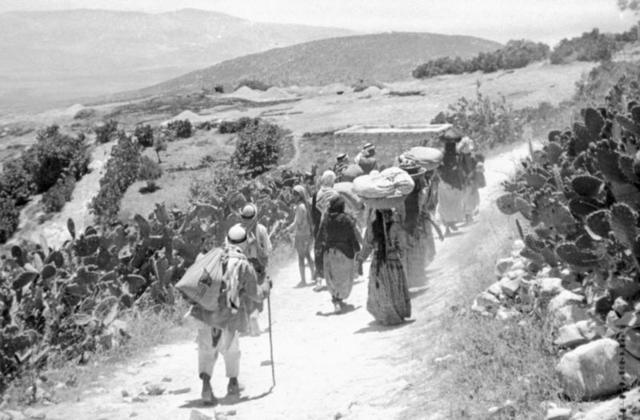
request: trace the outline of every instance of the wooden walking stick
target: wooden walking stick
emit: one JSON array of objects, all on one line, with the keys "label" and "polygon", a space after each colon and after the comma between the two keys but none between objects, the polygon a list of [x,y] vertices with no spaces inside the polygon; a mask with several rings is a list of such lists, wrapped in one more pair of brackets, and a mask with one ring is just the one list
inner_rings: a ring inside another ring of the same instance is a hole
[{"label": "wooden walking stick", "polygon": [[269,290],[269,294],[267,296],[268,321],[269,323],[269,335],[270,357],[271,364],[272,382],[272,388],[274,388],[276,384],[275,375],[275,370],[273,352],[272,328],[271,302],[271,290]]}]

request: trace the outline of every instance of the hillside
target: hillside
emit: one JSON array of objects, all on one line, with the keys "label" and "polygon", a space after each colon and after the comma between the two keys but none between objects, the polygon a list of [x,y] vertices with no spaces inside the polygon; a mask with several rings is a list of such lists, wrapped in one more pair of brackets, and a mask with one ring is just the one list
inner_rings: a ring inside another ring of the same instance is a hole
[{"label": "hillside", "polygon": [[411,71],[419,64],[432,58],[444,56],[455,56],[468,57],[483,51],[489,51],[501,47],[498,43],[480,38],[423,33],[380,33],[382,34],[359,35],[319,40],[249,55],[222,62],[213,66],[119,97],[120,98],[197,90],[217,84],[232,85],[243,79],[256,79],[275,85],[323,85],[336,82],[351,83],[361,79],[384,82],[403,80],[411,77]]},{"label": "hillside", "polygon": [[3,56],[0,62],[0,107],[27,104],[34,101],[64,100],[81,96],[95,96],[144,87],[230,58],[302,42],[351,34],[349,30],[298,25],[288,25],[253,22],[224,14],[192,9],[156,14],[99,10],[73,10],[49,12],[9,12],[0,14],[0,50]]}]

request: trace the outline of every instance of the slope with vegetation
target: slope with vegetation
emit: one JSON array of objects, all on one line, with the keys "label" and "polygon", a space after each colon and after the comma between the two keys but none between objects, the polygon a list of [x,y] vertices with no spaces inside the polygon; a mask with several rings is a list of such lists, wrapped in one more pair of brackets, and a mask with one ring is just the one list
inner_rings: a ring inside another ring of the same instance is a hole
[{"label": "slope with vegetation", "polygon": [[144,96],[165,93],[195,91],[221,84],[234,87],[243,80],[251,79],[261,81],[270,85],[323,85],[338,82],[351,84],[362,79],[383,82],[390,82],[409,78],[413,68],[426,60],[454,52],[461,57],[469,57],[484,51],[490,51],[500,47],[498,43],[476,37],[443,35],[424,33],[405,33],[400,32],[367,35],[349,36],[309,42],[288,47],[275,49],[226,61],[205,69],[196,71],[160,84],[128,94],[119,98]]}]

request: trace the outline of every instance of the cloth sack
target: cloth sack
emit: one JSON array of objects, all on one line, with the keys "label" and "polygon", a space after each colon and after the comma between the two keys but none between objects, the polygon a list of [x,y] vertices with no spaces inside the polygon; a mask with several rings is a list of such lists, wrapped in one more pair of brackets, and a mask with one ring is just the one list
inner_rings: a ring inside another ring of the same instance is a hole
[{"label": "cloth sack", "polygon": [[443,153],[439,149],[428,147],[413,147],[408,151],[402,154],[404,158],[414,162],[427,170],[433,170],[437,168],[441,163],[443,158]]},{"label": "cloth sack", "polygon": [[361,167],[357,164],[351,164],[346,167],[346,168],[342,173],[342,174],[341,178],[342,182],[350,182],[354,180],[356,178],[360,176],[365,174],[365,173]]},{"label": "cloth sack", "polygon": [[370,199],[377,198],[390,198],[408,195],[413,189],[415,184],[411,176],[405,171],[397,167],[391,167],[379,172],[373,171],[368,175],[364,175],[359,177],[354,180],[354,192],[361,197]]},{"label": "cloth sack", "polygon": [[224,296],[221,296],[221,287],[224,279],[223,260],[226,256],[223,248],[215,248],[210,251],[196,260],[187,270],[175,287],[192,301],[196,303],[204,309],[211,311],[217,310],[220,306],[224,306]]}]

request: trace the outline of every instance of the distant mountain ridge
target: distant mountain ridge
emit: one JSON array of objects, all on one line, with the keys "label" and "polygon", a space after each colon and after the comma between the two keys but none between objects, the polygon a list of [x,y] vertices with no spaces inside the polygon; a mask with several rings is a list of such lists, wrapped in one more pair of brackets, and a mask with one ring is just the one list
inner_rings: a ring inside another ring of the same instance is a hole
[{"label": "distant mountain ridge", "polygon": [[191,9],[154,14],[138,12],[80,9],[75,10],[38,12],[10,12],[0,13],[0,107],[3,101],[27,101],[31,99],[66,98],[104,94],[139,88],[232,58],[270,49],[313,40],[354,34],[346,29],[254,22],[221,13]]},{"label": "distant mountain ridge", "polygon": [[469,57],[483,51],[491,51],[501,47],[498,42],[467,36],[404,32],[385,33],[348,36],[312,41],[235,58],[137,91],[117,96],[121,98],[193,91],[218,85],[232,86],[244,79],[255,79],[273,85],[322,85],[339,82],[351,83],[363,80],[382,82],[391,82],[411,78],[411,71],[418,65],[430,59],[443,56]]}]

